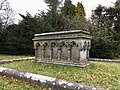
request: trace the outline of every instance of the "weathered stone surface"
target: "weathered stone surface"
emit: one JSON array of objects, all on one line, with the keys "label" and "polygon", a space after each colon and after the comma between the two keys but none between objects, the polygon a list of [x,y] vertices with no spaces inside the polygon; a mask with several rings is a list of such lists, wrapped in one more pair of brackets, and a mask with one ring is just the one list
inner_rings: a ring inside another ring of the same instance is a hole
[{"label": "weathered stone surface", "polygon": [[45,76],[29,73],[21,72],[11,69],[0,67],[0,75],[5,75],[9,77],[13,77],[21,80],[25,80],[31,83],[32,83],[36,84],[35,83],[39,85],[41,85],[41,84],[49,86],[52,90],[106,90],[102,88],[97,88],[89,86],[83,85],[76,83],[69,82],[64,80],[57,79],[52,77]]},{"label": "weathered stone surface", "polygon": [[[83,64],[84,66],[89,65],[87,64],[91,62],[87,61],[89,60],[89,50],[91,46],[91,38],[90,33],[85,31],[79,30],[72,30],[74,31],[69,31],[55,32],[49,33],[35,34],[34,37],[33,42],[34,40],[35,57],[35,61],[37,62],[46,63],[50,63],[54,64],[58,63],[63,65],[64,64],[74,65],[75,67],[75,65],[80,66]],[[84,65],[85,63],[86,65]]]},{"label": "weathered stone surface", "polygon": [[94,58],[90,58],[89,61],[94,61],[103,62],[107,62],[116,63],[120,63],[120,60],[108,59],[104,59]]}]

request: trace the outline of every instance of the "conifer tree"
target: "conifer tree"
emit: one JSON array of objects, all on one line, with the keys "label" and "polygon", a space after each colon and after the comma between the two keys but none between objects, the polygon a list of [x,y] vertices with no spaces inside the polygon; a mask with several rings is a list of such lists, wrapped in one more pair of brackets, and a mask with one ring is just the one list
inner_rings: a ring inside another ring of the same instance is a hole
[{"label": "conifer tree", "polygon": [[81,3],[79,2],[78,1],[77,6],[75,11],[76,13],[76,17],[78,18],[82,18],[86,16],[86,15],[82,2]]},{"label": "conifer tree", "polygon": [[59,31],[63,29],[63,24],[64,26],[62,17],[59,13],[60,4],[61,4],[63,0],[44,0],[44,2],[48,5],[49,9],[47,13],[46,14],[45,16],[44,14],[44,20],[47,25],[48,25],[48,24],[52,26],[53,29],[54,27],[55,31]]},{"label": "conifer tree", "polygon": [[120,0],[117,0],[115,4],[114,13],[115,11],[114,15],[115,13],[114,18],[114,28],[116,32],[116,40],[119,41],[120,44]]},{"label": "conifer tree", "polygon": [[65,0],[64,5],[65,6],[63,6],[61,11],[63,16],[66,17],[70,17],[70,18],[74,16],[75,16],[75,5],[73,5],[71,0]]}]

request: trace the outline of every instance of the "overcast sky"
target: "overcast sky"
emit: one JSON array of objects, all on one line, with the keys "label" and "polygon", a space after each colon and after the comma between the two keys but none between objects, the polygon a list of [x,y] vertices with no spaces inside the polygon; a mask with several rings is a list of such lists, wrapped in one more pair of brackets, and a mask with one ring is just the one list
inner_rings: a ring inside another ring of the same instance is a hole
[{"label": "overcast sky", "polygon": [[[17,12],[15,13],[20,13],[25,15],[26,13],[26,11],[33,15],[39,12],[37,11],[40,10],[46,10],[47,9],[47,5],[45,4],[43,0],[9,0],[10,3],[12,8]],[[113,2],[114,4],[116,0],[72,0],[72,2],[75,6],[77,3],[77,2],[81,2],[82,1],[83,6],[84,4],[85,11],[87,15],[87,17],[91,17],[90,16],[92,12],[91,11],[95,9],[96,6],[97,8],[98,4],[100,4],[104,6],[112,6],[113,4]],[[19,18],[20,20],[20,18],[17,14],[17,18]]]}]

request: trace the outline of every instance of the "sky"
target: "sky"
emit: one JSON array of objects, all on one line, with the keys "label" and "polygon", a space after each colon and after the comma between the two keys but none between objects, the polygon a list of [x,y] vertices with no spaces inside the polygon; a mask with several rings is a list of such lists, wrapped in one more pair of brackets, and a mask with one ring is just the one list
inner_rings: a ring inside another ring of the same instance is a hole
[{"label": "sky", "polygon": [[[16,13],[17,13],[16,17],[17,19],[21,19],[19,15],[17,14],[20,13],[26,15],[26,11],[30,13],[32,15],[36,15],[34,14],[38,13],[38,10],[42,10],[46,11],[47,7],[47,6],[44,2],[43,0],[7,0],[10,2],[11,6]],[[78,2],[82,2],[83,5],[85,9],[86,15],[87,18],[91,16],[92,12],[92,10],[94,10],[98,5],[99,4],[103,5],[104,6],[108,6],[106,7],[111,6],[113,6],[113,2],[114,4],[116,0],[71,0],[74,5],[78,4],[76,3]]]}]

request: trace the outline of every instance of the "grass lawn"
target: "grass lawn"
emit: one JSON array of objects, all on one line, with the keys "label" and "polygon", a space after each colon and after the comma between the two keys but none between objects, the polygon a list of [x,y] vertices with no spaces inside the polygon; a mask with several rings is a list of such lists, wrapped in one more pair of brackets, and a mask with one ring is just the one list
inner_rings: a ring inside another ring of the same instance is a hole
[{"label": "grass lawn", "polygon": [[0,60],[4,60],[11,59],[22,58],[29,57],[31,56],[22,56],[18,55],[20,56],[12,55],[0,55]]},{"label": "grass lawn", "polygon": [[23,61],[19,62],[15,62],[1,65],[3,67],[9,68],[16,69],[20,71],[30,72],[32,73],[44,75],[49,76],[55,77],[60,79],[64,79],[69,81],[76,82],[87,85],[92,86],[107,88],[111,89],[112,90],[119,90],[120,88],[120,64],[116,63],[111,63],[97,62],[93,62],[93,64],[92,65],[85,68],[72,67],[66,66],[61,66],[45,64],[37,64],[33,63],[30,61]]},{"label": "grass lawn", "polygon": [[9,78],[4,76],[0,76],[0,90],[51,90],[49,89],[44,89],[46,88],[42,89],[42,85],[41,87],[33,84],[31,84],[27,82],[18,80],[13,78]]}]

